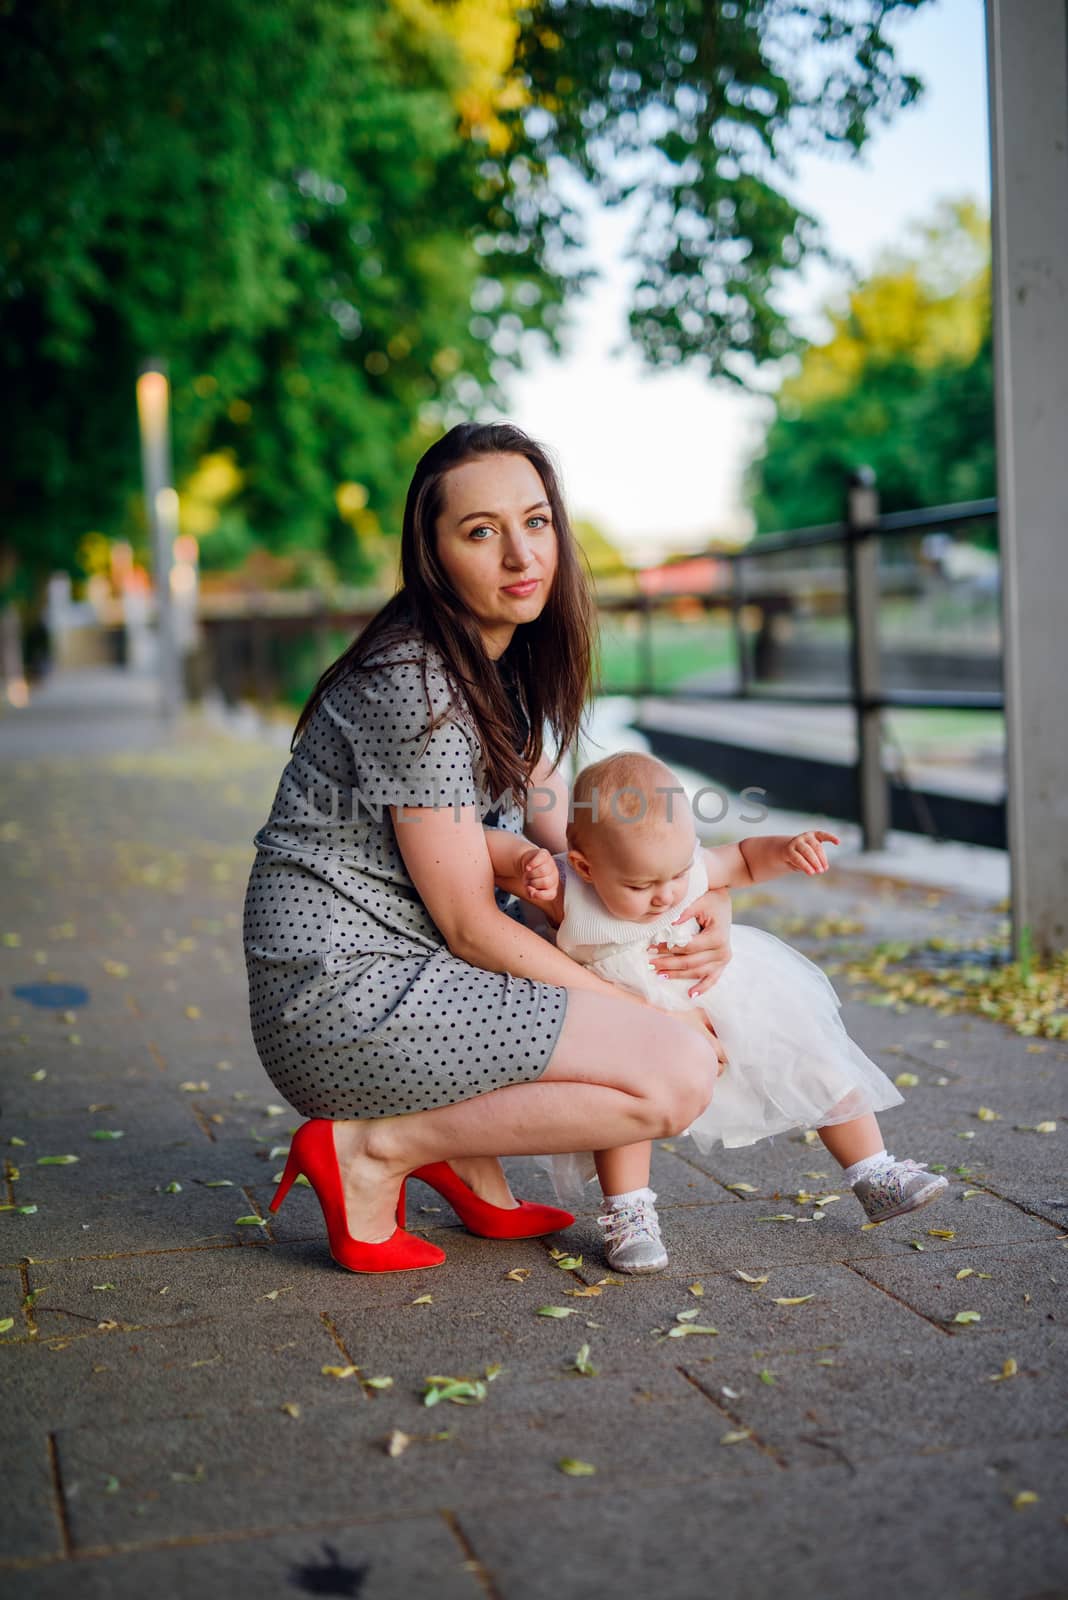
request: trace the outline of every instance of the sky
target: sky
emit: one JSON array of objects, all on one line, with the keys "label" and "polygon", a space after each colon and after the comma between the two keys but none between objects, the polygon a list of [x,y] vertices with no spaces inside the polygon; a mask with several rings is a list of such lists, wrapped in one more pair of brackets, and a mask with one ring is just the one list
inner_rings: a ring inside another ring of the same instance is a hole
[{"label": "sky", "polygon": [[[551,447],[563,470],[565,492],[572,515],[591,518],[637,564],[652,562],[671,552],[696,549],[716,534],[747,534],[753,526],[741,500],[741,473],[759,447],[770,411],[769,401],[726,380],[710,380],[695,363],[662,373],[644,367],[636,352],[611,353],[624,342],[628,223],[623,206],[610,211],[590,201],[586,191],[588,262],[603,274],[573,306],[566,356],[552,359],[535,338],[528,345],[528,369],[510,384],[510,405],[503,414]],[[930,0],[918,13],[900,18],[889,28],[901,65],[924,81],[921,101],[876,128],[859,158],[811,152],[797,159],[795,174],[783,185],[792,200],[822,220],[831,249],[865,272],[883,247],[906,242],[910,223],[925,219],[941,199],[969,197],[989,206],[989,161],[983,0]],[[820,307],[842,282],[841,275],[815,263],[785,284],[777,302],[809,339],[821,336]]]}]

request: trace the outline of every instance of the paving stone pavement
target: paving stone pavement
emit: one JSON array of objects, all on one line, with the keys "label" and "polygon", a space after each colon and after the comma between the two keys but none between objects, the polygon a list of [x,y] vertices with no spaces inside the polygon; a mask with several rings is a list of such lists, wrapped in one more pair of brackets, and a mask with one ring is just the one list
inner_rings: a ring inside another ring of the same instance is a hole
[{"label": "paving stone pavement", "polygon": [[[7,1437],[0,1562],[5,1589],[23,1597],[222,1596],[359,1595],[364,1600],[568,1600],[572,1596],[833,1600],[892,1586],[923,1600],[1050,1600],[1068,1595],[1068,1175],[1064,1157],[1068,1047],[1028,1042],[985,1020],[878,1006],[842,989],[850,1031],[893,1075],[908,1069],[920,1080],[883,1120],[889,1149],[945,1167],[952,1187],[938,1207],[871,1229],[823,1147],[792,1135],[746,1150],[701,1156],[685,1138],[661,1143],[654,1173],[672,1263],[664,1274],[612,1282],[600,1256],[594,1197],[560,1238],[503,1245],[470,1237],[432,1190],[410,1185],[411,1222],[448,1249],[444,1268],[406,1275],[352,1276],[331,1262],[315,1196],[297,1187],[276,1220],[266,1206],[297,1118],[262,1073],[249,1035],[239,921],[253,833],[266,815],[285,751],[225,733],[191,712],[169,734],[130,742],[129,717],[99,707],[70,750],[53,709],[46,739],[0,718],[0,1064],[7,1208],[0,1213],[0,1366]],[[770,887],[737,912],[821,955],[810,926],[860,922],[853,943],[888,933],[989,932],[996,913],[978,901],[836,873]],[[479,1376],[500,1367],[478,1405],[422,1404],[427,1375]],[[550,1199],[546,1174],[527,1159],[508,1164],[519,1192]],[[563,1247],[583,1260],[568,1272],[550,1254]],[[591,1464],[592,1475],[565,1475],[565,1458]],[[839,1193],[814,1221],[811,1195]],[[410,1441],[396,1457],[385,1446],[397,1430]],[[1019,1130],[1053,1120],[1051,1136]],[[575,1368],[584,1345],[594,1376]]]}]

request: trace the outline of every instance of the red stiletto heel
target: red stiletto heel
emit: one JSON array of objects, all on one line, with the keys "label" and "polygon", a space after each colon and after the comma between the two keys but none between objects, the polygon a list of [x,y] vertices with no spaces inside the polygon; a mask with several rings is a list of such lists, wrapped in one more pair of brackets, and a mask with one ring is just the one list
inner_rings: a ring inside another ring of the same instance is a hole
[{"label": "red stiletto heel", "polygon": [[516,1208],[499,1207],[480,1198],[453,1170],[446,1161],[424,1165],[410,1173],[408,1177],[418,1179],[433,1188],[447,1200],[469,1231],[481,1237],[507,1239],[536,1237],[563,1230],[575,1223],[573,1214],[560,1208],[532,1202],[520,1202]]},{"label": "red stiletto heel", "polygon": [[401,1183],[396,1210],[398,1226],[389,1239],[377,1244],[356,1240],[348,1231],[343,1190],[334,1141],[332,1120],[313,1119],[302,1124],[293,1138],[283,1175],[268,1208],[277,1213],[298,1174],[302,1173],[316,1193],[326,1222],[331,1253],[336,1262],[352,1271],[368,1273],[419,1270],[439,1265],[446,1259],[445,1252],[438,1247],[405,1231],[406,1206],[405,1183]]}]

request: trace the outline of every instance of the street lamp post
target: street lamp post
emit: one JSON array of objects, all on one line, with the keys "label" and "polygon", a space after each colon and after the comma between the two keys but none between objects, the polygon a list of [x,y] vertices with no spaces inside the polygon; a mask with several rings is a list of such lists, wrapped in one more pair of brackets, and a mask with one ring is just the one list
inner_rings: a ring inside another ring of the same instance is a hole
[{"label": "street lamp post", "polygon": [[137,382],[137,401],[146,510],[152,543],[157,621],[159,708],[164,718],[173,719],[182,708],[184,690],[171,589],[171,573],[174,540],[177,533],[177,497],[173,489],[169,423],[169,386],[165,363],[152,359],[142,364]]}]

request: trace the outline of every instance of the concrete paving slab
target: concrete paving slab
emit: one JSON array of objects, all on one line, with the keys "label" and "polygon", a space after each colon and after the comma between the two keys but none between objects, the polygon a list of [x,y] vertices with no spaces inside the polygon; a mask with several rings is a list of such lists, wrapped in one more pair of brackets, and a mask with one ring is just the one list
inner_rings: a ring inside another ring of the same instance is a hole
[{"label": "concrete paving slab", "polygon": [[216,1321],[202,1320],[171,1328],[145,1328],[130,1324],[100,1335],[28,1341],[9,1349],[5,1377],[5,1411],[20,1433],[34,1433],[46,1409],[52,1428],[116,1427],[148,1417],[203,1416],[226,1411],[234,1414],[274,1409],[289,1401],[303,1405],[364,1401],[359,1383],[322,1376],[323,1365],[349,1365],[325,1321],[310,1310],[291,1309],[267,1318],[257,1311]]},{"label": "concrete paving slab", "polygon": [[953,1449],[1068,1436],[1068,1419],[1064,1410],[1067,1337],[1038,1333],[1013,1345],[1020,1375],[993,1382],[1004,1366],[1003,1343],[975,1339],[965,1351],[929,1343],[902,1348],[875,1323],[865,1339],[852,1339],[824,1353],[790,1352],[739,1360],[728,1351],[704,1364],[686,1365],[684,1370],[724,1408],[738,1428],[749,1428],[782,1465],[804,1469],[834,1458],[859,1472],[875,1458],[900,1449],[902,1395],[909,1397],[908,1436],[918,1457]]},{"label": "concrete paving slab", "polygon": [[[143,1420],[119,1427],[64,1429],[56,1434],[59,1467],[73,1550],[170,1538],[189,1538],[325,1519],[431,1511],[443,1505],[488,1507],[552,1492],[563,1479],[556,1462],[564,1458],[594,1459],[603,1478],[623,1488],[634,1476],[656,1472],[669,1448],[711,1476],[762,1476],[778,1469],[749,1442],[737,1449],[722,1449],[723,1413],[674,1371],[659,1385],[640,1387],[628,1380],[509,1386],[503,1374],[480,1406],[426,1409],[415,1394],[388,1391],[369,1402],[338,1396],[306,1409],[295,1419],[278,1412],[218,1413],[198,1419]],[[394,1428],[421,1439],[396,1460],[387,1455],[383,1444]],[[275,1463],[292,1459],[299,1451],[300,1501]],[[107,1492],[109,1476],[119,1477],[121,1491]],[[444,1430],[447,1439],[425,1439]]]},{"label": "concrete paving slab", "polygon": [[[704,1273],[692,1281],[704,1290],[699,1300],[690,1293],[691,1281],[676,1274],[643,1280],[640,1292],[611,1297],[605,1314],[637,1330],[672,1329],[679,1313],[691,1313],[698,1307],[696,1322],[717,1327],[718,1337],[706,1345],[703,1339],[674,1336],[665,1349],[699,1348],[712,1354],[733,1346],[764,1349],[776,1347],[811,1348],[861,1334],[876,1321],[885,1334],[904,1341],[930,1342],[934,1330],[929,1321],[902,1304],[864,1292],[865,1280],[846,1265],[801,1264],[765,1265],[756,1268],[736,1268]],[[737,1270],[764,1282],[748,1283],[735,1276]],[[776,1304],[778,1300],[802,1302],[797,1304]]]},{"label": "concrete paving slab", "polygon": [[[914,1261],[893,1260],[856,1262],[854,1269],[927,1318],[965,1337],[980,1329],[988,1335],[1008,1330],[1026,1332],[1054,1325],[1068,1330],[1068,1242],[1052,1240],[1042,1243],[1016,1245],[1005,1250],[987,1247],[968,1253],[921,1255]],[[978,1312],[982,1323],[957,1325],[953,1319],[966,1310]]]},{"label": "concrete paving slab", "polygon": [[[815,1474],[790,1472],[738,1482],[695,1479],[678,1487],[648,1480],[624,1495],[596,1479],[581,1480],[540,1507],[536,1520],[524,1509],[499,1507],[492,1518],[461,1509],[457,1519],[499,1592],[512,1600],[560,1600],[560,1565],[545,1559],[545,1550],[566,1550],[569,1592],[610,1600],[625,1583],[630,1593],[666,1600],[694,1600],[711,1592],[729,1594],[732,1600],[762,1600],[785,1591],[795,1600],[855,1600],[858,1584],[873,1592],[907,1593],[917,1600],[1036,1600],[1063,1594],[1068,1563],[1062,1491],[1068,1443],[1060,1439],[954,1451],[927,1459],[910,1450],[867,1460],[855,1474],[837,1462]],[[1039,1503],[1015,1511],[1012,1497],[1027,1489],[1040,1495]]]},{"label": "concrete paving slab", "polygon": [[[402,1595],[421,1600],[483,1600],[485,1590],[478,1564],[470,1559],[465,1541],[447,1515],[390,1519],[379,1523],[325,1523],[315,1529],[278,1533],[270,1526],[243,1538],[224,1538],[212,1543],[179,1544],[129,1553],[115,1551],[38,1566],[19,1575],[20,1592],[30,1600],[111,1600],[118,1594],[196,1595],[202,1600],[231,1600],[234,1593],[256,1595],[268,1600],[297,1592],[360,1596],[360,1600],[393,1600]],[[280,1462],[280,1474],[292,1469]]]},{"label": "concrete paving slab", "polygon": [[[296,1287],[290,1277],[280,1278],[276,1259],[269,1249],[244,1248],[237,1243],[210,1243],[199,1248],[112,1255],[93,1259],[33,1261],[25,1269],[30,1289],[41,1291],[33,1306],[34,1322],[42,1339],[85,1334],[103,1319],[144,1328],[163,1328],[254,1312],[267,1323],[277,1310],[288,1310]],[[315,1295],[297,1296],[296,1304],[313,1307]],[[314,1286],[318,1275],[308,1274],[307,1283]],[[93,1286],[102,1284],[112,1285],[104,1290]]]},{"label": "concrete paving slab", "polygon": [[20,1431],[17,1449],[12,1449],[5,1465],[5,1492],[0,1498],[0,1552],[5,1563],[21,1562],[60,1557],[64,1552],[64,1544],[61,1502],[55,1491],[52,1442],[42,1428],[30,1434]]},{"label": "concrete paving slab", "polygon": [[[87,1071],[61,1066],[41,1053],[21,1047],[14,1051],[0,1052],[0,1077],[4,1083],[3,1104],[5,1115],[32,1117],[58,1114],[68,1110],[71,1105],[113,1099],[122,1095],[128,1086],[133,1090],[154,1084],[159,1074],[147,1051],[129,1060],[112,1054],[106,1058],[102,1057]],[[42,1080],[33,1077],[43,1069],[47,1076]]]},{"label": "concrete paving slab", "polygon": [[162,1192],[176,1170],[176,1163],[164,1164],[162,1159],[157,1170],[159,1193],[149,1185],[108,1188],[105,1179],[98,1189],[73,1199],[63,1191],[63,1177],[71,1168],[39,1168],[19,1184],[19,1203],[37,1203],[37,1215],[28,1218],[11,1213],[0,1214],[0,1258],[12,1263],[29,1254],[39,1261],[75,1257],[99,1259],[131,1251],[184,1249],[208,1242],[246,1242],[247,1229],[235,1226],[235,1218],[253,1212],[247,1196],[239,1189],[210,1189],[200,1185],[183,1185],[180,1193]]}]

